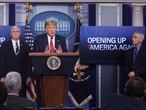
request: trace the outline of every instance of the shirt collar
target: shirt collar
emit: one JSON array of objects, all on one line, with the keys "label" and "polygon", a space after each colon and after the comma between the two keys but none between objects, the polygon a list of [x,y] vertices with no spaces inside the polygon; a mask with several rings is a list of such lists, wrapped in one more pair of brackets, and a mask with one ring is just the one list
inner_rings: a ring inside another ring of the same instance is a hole
[{"label": "shirt collar", "polygon": [[18,42],[18,45],[20,45],[20,40],[18,39],[17,41],[13,39],[12,40],[13,44],[15,44],[15,42]]},{"label": "shirt collar", "polygon": [[[50,37],[47,33],[47,36],[50,40],[51,38],[51,35]],[[56,37],[54,36],[52,38],[53,39]]]}]

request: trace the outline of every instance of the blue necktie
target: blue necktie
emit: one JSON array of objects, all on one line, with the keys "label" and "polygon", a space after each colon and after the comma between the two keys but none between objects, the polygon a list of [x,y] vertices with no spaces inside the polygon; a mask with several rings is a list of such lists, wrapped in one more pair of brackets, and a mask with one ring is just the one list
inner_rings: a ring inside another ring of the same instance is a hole
[{"label": "blue necktie", "polygon": [[137,54],[138,54],[138,48],[136,47],[134,48],[133,57],[133,64],[135,62]]},{"label": "blue necktie", "polygon": [[17,40],[15,45],[16,47],[16,54],[17,56],[20,50],[18,44]]}]

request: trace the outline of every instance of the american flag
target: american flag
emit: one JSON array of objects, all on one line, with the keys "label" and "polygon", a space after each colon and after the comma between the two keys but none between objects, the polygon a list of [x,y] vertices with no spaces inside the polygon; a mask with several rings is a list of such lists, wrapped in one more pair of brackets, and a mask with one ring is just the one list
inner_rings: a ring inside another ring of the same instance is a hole
[{"label": "american flag", "polygon": [[[86,104],[92,99],[92,95],[90,91],[90,78],[91,80],[90,76],[89,67],[88,65],[81,65],[80,62],[80,58],[79,58],[76,63],[74,67],[74,69],[77,68],[77,72],[75,72],[69,75],[69,89],[68,94],[73,104],[77,107],[82,107]],[[77,21],[76,25],[77,27],[74,45],[74,47],[73,51],[75,52],[79,51],[80,45],[80,26],[82,25],[81,16],[79,16],[77,17]]]},{"label": "american flag", "polygon": [[76,29],[76,35],[74,45],[73,51],[75,52],[79,50],[80,40],[80,28],[81,24],[82,24],[80,19],[78,17],[77,20],[76,27],[77,31]]},{"label": "american flag", "polygon": [[[31,31],[30,25],[29,22],[29,12],[27,9],[26,13],[26,17],[25,28],[25,38],[24,36],[25,42],[30,46],[31,52],[33,49],[34,37]],[[33,77],[31,81],[28,85],[27,83],[27,88],[26,92],[27,98],[35,102],[36,98],[35,85],[36,87],[36,81]],[[29,5],[28,3],[27,5]]]},{"label": "american flag", "polygon": [[35,88],[36,84],[36,80],[32,78],[31,84],[30,82],[27,86],[26,94],[27,98],[33,101],[34,103],[36,99],[36,93]]},{"label": "american flag", "polygon": [[[25,42],[30,46],[31,52],[33,49],[34,37],[31,31],[30,25],[29,24],[27,20],[27,17],[26,19],[25,32],[25,38],[24,36]],[[27,86],[26,94],[28,99],[32,100],[34,102],[36,98],[36,94],[35,90],[36,82],[34,78],[32,78],[32,80]]]},{"label": "american flag", "polygon": [[25,32],[25,37],[24,37],[26,44],[27,42],[30,47],[32,51],[33,49],[34,37],[31,31],[30,25],[29,24],[27,20],[26,19]]}]

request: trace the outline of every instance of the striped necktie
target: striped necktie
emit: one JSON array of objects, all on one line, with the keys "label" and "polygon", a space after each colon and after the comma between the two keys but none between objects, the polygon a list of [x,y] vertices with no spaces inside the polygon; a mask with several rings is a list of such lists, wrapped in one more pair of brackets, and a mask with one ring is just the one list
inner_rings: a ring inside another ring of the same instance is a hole
[{"label": "striped necktie", "polygon": [[19,47],[17,40],[15,44],[16,48],[16,55],[18,55],[20,50]]}]

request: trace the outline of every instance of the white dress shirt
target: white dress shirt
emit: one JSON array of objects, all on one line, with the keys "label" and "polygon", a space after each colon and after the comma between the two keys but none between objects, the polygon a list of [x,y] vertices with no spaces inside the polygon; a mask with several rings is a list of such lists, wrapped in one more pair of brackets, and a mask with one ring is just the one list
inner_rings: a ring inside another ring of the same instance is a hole
[{"label": "white dress shirt", "polygon": [[[50,44],[51,36],[47,35],[48,39],[48,45],[50,46]],[[55,50],[55,36],[52,37],[53,42],[53,46]],[[49,48],[50,48],[51,47],[49,47]]]},{"label": "white dress shirt", "polygon": [[16,41],[18,43],[19,51],[20,49],[20,40],[17,40],[17,41],[13,39],[12,40],[13,49],[16,55]]}]

